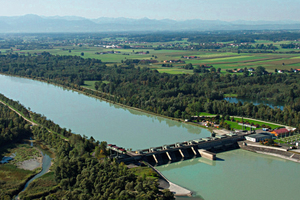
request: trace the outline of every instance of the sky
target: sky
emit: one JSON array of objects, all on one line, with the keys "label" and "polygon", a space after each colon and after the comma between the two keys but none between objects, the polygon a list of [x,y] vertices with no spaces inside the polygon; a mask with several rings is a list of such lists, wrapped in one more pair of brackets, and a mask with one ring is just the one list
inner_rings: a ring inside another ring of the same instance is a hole
[{"label": "sky", "polygon": [[256,21],[261,20],[269,21],[286,20],[300,21],[300,0],[0,0],[1,4],[0,11],[0,16],[20,16],[28,14],[34,14],[42,16],[78,16],[93,19],[103,17],[109,17],[116,18],[120,17],[131,18],[168,19],[179,20],[195,19],[231,21],[240,20]]}]

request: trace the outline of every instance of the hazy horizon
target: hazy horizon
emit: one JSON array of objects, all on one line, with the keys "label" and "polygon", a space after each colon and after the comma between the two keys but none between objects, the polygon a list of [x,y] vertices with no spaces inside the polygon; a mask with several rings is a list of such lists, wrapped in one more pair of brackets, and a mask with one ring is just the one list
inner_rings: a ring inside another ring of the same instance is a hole
[{"label": "hazy horizon", "polygon": [[144,18],[161,20],[166,19],[181,21],[194,19],[209,20],[217,20],[230,22],[242,20],[243,21],[300,21],[300,17],[298,11],[300,4],[300,0],[288,0],[284,1],[280,0],[244,0],[240,2],[233,0],[188,0],[184,1],[176,0],[115,0],[108,1],[98,0],[88,0],[84,1],[74,0],[46,0],[42,1],[36,0],[26,0],[25,4],[23,0],[13,0],[4,2],[0,9],[1,16],[23,16],[28,14],[32,14],[47,17],[63,17],[67,16],[82,17],[89,19],[97,19],[102,17],[113,18],[123,18],[140,19]]},{"label": "hazy horizon", "polygon": [[266,21],[270,22],[281,21],[291,21],[300,22],[300,20],[283,20],[285,19],[279,20],[261,20],[263,19],[257,20],[244,20],[238,19],[229,21],[218,19],[200,19],[202,18],[194,19],[177,19],[179,20],[167,18],[158,19],[146,17],[137,18],[123,17],[105,17],[91,18],[79,16],[73,15],[59,15],[47,16],[35,14],[29,13],[29,14],[10,16],[8,16],[0,15],[0,17],[22,17],[28,15],[35,15],[44,18],[65,18],[71,17],[69,18],[82,18],[86,19],[93,20],[101,18],[120,19],[124,18],[125,19],[139,20],[143,19],[160,20],[170,20],[179,21],[196,20],[221,21],[227,22],[244,21],[253,22]]}]

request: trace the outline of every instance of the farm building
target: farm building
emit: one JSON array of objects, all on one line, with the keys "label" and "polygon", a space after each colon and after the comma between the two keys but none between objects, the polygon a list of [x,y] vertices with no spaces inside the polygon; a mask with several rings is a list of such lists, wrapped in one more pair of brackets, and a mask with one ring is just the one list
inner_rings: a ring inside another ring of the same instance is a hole
[{"label": "farm building", "polygon": [[289,133],[289,129],[288,131],[286,128],[282,128],[275,130],[270,133],[276,136],[276,137],[284,135],[288,133]]},{"label": "farm building", "polygon": [[272,139],[273,135],[269,133],[263,133],[265,132],[257,134],[256,134],[245,136],[245,139],[249,141],[256,142],[264,141],[264,140],[268,139]]}]

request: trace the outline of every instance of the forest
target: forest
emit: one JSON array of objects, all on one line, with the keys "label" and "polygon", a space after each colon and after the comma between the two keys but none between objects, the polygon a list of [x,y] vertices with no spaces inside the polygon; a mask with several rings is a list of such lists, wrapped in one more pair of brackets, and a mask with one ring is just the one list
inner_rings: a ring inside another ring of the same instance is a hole
[{"label": "forest", "polygon": [[1,103],[0,104],[0,146],[16,141],[18,141],[21,139],[28,137],[30,134],[30,125],[21,117],[14,112],[13,112],[6,106]]},{"label": "forest", "polygon": [[[45,187],[40,191],[34,188],[40,188],[34,183],[28,186],[36,192],[31,193],[24,192],[20,194],[20,199],[35,199],[40,198],[49,200],[64,199],[124,199],[154,199],[163,200],[174,199],[173,194],[168,190],[159,191],[157,179],[150,178],[146,176],[136,175],[123,164],[109,158],[109,152],[106,151],[106,142],[95,141],[92,137],[88,138],[84,136],[73,134],[70,130],[66,132],[44,116],[27,110],[19,102],[15,102],[0,94],[2,102],[9,102],[10,106],[18,107],[19,111],[23,114],[27,113],[29,118],[33,118],[42,124],[30,127],[29,123],[6,106],[0,103],[0,126],[1,130],[0,139],[0,145],[3,149],[5,146],[31,136],[37,141],[47,146],[55,151],[54,167],[48,176],[53,176],[55,181],[51,182],[39,180]],[[10,186],[0,178],[0,199],[11,199],[16,193],[16,187],[12,190],[6,189],[2,191],[1,187],[6,188]],[[96,158],[102,153],[101,159]],[[0,172],[2,172],[3,168],[0,168]],[[24,186],[19,187],[21,190]],[[60,131],[62,133],[55,133]]]}]

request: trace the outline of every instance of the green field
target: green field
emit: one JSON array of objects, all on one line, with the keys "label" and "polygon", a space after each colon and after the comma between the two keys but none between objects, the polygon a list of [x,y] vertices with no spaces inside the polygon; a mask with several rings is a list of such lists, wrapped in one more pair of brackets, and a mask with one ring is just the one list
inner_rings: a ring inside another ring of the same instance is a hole
[{"label": "green field", "polygon": [[[134,44],[134,46],[152,46],[152,48],[143,49],[131,48],[133,49],[108,49],[103,47],[83,45],[84,46],[55,46],[51,49],[15,51],[17,52],[30,53],[30,54],[39,53],[46,51],[55,55],[63,55],[80,56],[84,58],[100,59],[101,61],[107,63],[109,67],[111,63],[121,64],[121,60],[132,59],[144,59],[151,60],[149,59],[157,60],[158,63],[147,65],[146,66],[157,70],[162,73],[179,74],[187,74],[194,72],[191,70],[186,70],[182,69],[183,65],[190,63],[195,66],[200,65],[211,65],[217,68],[221,68],[222,72],[226,72],[226,69],[251,68],[249,67],[255,68],[259,66],[265,67],[267,71],[272,72],[276,69],[289,70],[292,68],[300,68],[300,58],[299,54],[259,53],[243,53],[225,52],[228,51],[233,51],[235,48],[225,48],[217,50],[174,50],[170,49],[154,50],[153,47],[160,45],[164,46],[172,44],[184,45],[188,45],[192,44],[186,40],[179,41],[161,42]],[[282,49],[279,44],[288,44],[295,41],[283,41],[275,43],[271,41],[258,40],[252,45],[261,44],[267,45],[272,44],[280,48],[274,52],[300,51],[293,49]],[[173,64],[174,68],[165,68],[161,66],[165,60],[181,60],[185,61],[185,64]],[[106,41],[115,41],[122,42],[128,39],[126,38],[105,38]],[[120,51],[120,53],[112,54],[96,54],[96,52],[100,52],[113,51]],[[183,56],[196,56],[199,58],[193,59],[184,59]],[[134,54],[141,51],[145,52],[149,50],[149,54]],[[9,49],[1,49],[0,51],[4,53],[11,50]],[[83,57],[80,53],[84,53]],[[145,65],[141,65],[141,67],[145,67]]]},{"label": "green field", "polygon": [[[280,126],[271,124],[266,122],[261,122],[254,120],[243,119],[244,122],[253,123],[256,125],[257,124],[261,125],[260,126],[264,125],[269,126],[273,129],[284,126],[285,125]],[[242,119],[243,118],[236,117],[233,119],[241,121]]]}]

